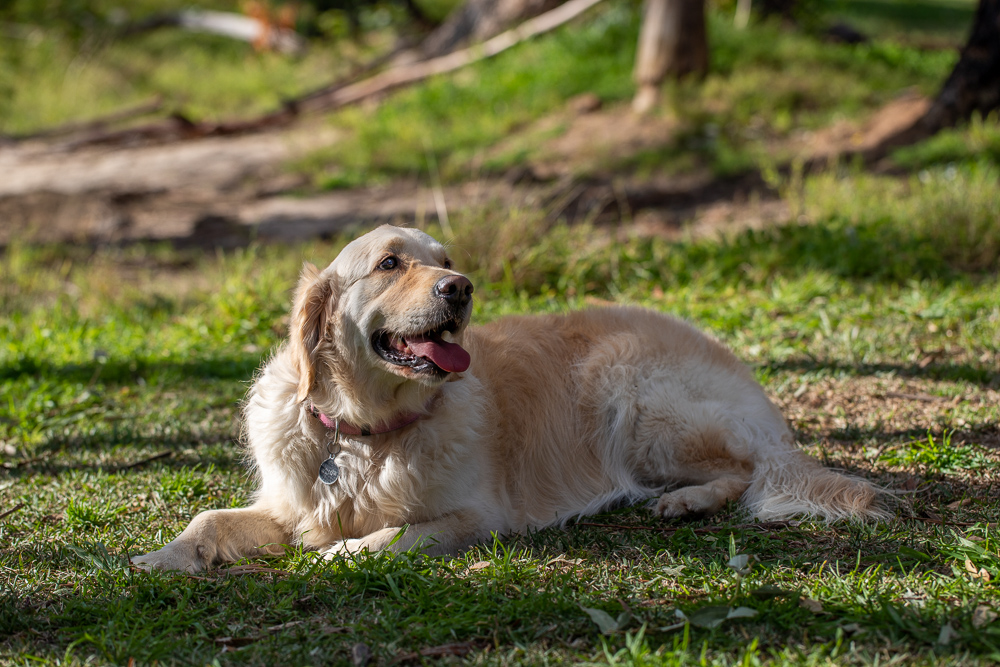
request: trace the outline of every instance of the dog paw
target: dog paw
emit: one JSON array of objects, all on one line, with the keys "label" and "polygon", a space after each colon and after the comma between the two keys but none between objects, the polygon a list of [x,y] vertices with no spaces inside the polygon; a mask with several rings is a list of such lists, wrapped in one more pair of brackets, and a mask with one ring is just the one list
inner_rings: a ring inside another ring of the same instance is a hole
[{"label": "dog paw", "polygon": [[369,547],[364,539],[346,539],[335,543],[323,552],[323,556],[327,558],[339,555],[343,556],[359,554],[364,551],[369,551]]},{"label": "dog paw", "polygon": [[655,510],[657,514],[666,519],[682,517],[692,515],[701,515],[713,513],[716,509],[713,496],[696,487],[690,487],[663,494],[658,500]]},{"label": "dog paw", "polygon": [[130,562],[135,566],[148,572],[153,570],[182,571],[193,573],[205,570],[203,559],[199,558],[197,548],[190,548],[185,545],[180,546],[170,543],[161,549],[142,555],[131,557]]}]

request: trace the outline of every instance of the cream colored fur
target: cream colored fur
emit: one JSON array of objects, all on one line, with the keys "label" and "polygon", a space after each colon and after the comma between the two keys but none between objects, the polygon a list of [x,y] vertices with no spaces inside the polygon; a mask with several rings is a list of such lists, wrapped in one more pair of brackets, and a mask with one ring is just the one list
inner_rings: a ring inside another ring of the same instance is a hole
[{"label": "cream colored fur", "polygon": [[[835,473],[798,451],[783,418],[747,370],[730,352],[686,323],[648,310],[618,307],[556,315],[506,318],[482,327],[462,328],[454,337],[472,356],[469,370],[432,378],[386,362],[372,349],[372,333],[382,329],[413,335],[440,323],[442,299],[432,293],[436,282],[449,274],[445,248],[421,231],[384,226],[352,242],[324,271],[306,266],[295,297],[289,341],[272,356],[252,387],[244,409],[246,437],[258,480],[255,500],[249,508],[204,512],[163,549],[132,559],[142,567],[196,571],[239,558],[281,551],[282,545],[299,544],[331,554],[347,551],[421,548],[431,553],[452,553],[491,536],[558,524],[618,502],[656,498],[655,511],[666,518],[717,512],[726,502],[740,500],[760,519],[810,515],[832,520],[882,518],[877,490],[867,482]],[[311,404],[327,415],[355,424],[374,425],[416,411],[423,417],[409,426],[379,436],[341,436],[340,479],[328,487],[316,475],[327,455],[328,431],[310,411]],[[384,271],[379,265],[389,255],[399,259],[397,268]]]}]

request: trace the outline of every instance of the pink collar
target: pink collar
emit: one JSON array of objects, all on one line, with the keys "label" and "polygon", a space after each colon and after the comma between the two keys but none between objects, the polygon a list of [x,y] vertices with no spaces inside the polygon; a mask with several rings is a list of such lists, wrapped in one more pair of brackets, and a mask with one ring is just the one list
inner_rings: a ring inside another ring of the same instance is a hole
[{"label": "pink collar", "polygon": [[[371,428],[365,426],[359,427],[343,421],[339,421],[339,431],[344,434],[355,436],[366,436],[382,434],[400,429],[413,423],[421,417],[422,413],[403,414],[390,421],[381,423]],[[326,428],[333,430],[338,429],[338,421],[317,410],[314,405],[310,405],[310,412],[321,421]]]}]

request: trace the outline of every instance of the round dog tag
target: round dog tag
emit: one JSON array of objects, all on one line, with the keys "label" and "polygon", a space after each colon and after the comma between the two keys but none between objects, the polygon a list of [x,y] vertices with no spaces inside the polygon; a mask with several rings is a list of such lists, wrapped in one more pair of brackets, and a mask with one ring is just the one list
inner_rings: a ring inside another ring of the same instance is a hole
[{"label": "round dog tag", "polygon": [[330,457],[321,464],[318,477],[324,484],[331,485],[335,483],[339,476],[340,470],[333,457]]}]

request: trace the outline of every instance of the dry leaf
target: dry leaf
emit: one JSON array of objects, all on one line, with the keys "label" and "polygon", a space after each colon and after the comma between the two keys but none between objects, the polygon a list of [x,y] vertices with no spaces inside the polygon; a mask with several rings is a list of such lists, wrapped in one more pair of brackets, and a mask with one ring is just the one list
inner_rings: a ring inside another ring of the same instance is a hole
[{"label": "dry leaf", "polygon": [[566,565],[575,566],[580,565],[585,561],[581,558],[573,559],[568,559],[561,556],[557,556],[549,560],[545,565],[552,565],[557,563],[561,563]]},{"label": "dry leaf", "polygon": [[813,613],[819,613],[823,612],[823,607],[821,602],[817,600],[809,598],[803,598],[800,602],[801,607],[805,608]]},{"label": "dry leaf", "polygon": [[491,565],[490,561],[484,561],[479,561],[467,567],[469,571],[481,570]]},{"label": "dry leaf", "polygon": [[966,571],[971,574],[973,578],[977,578],[982,579],[984,583],[989,583],[991,580],[991,574],[984,568],[977,568],[975,564],[970,560],[966,558],[965,565]]},{"label": "dry leaf", "polygon": [[358,642],[351,648],[352,662],[355,667],[365,667],[370,662],[372,657],[370,648],[366,644]]},{"label": "dry leaf", "polygon": [[952,510],[956,510],[961,508],[967,506],[973,502],[973,498],[964,498],[964,499],[951,503],[946,507]]},{"label": "dry leaf", "polygon": [[980,628],[994,621],[999,615],[989,607],[985,605],[979,605],[975,610],[973,614],[972,623],[973,627]]}]

